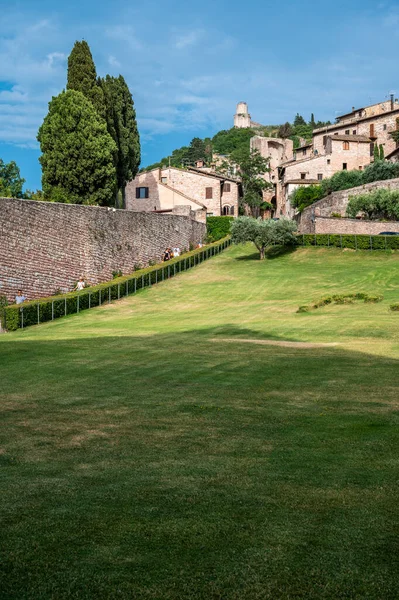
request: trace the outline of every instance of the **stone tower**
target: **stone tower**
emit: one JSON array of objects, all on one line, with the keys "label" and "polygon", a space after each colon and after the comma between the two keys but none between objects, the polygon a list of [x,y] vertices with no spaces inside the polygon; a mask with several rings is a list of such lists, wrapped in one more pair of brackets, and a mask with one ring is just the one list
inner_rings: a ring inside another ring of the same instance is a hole
[{"label": "stone tower", "polygon": [[237,105],[236,113],[234,116],[234,127],[239,128],[251,128],[251,117],[248,111],[248,107],[246,102],[239,102]]}]

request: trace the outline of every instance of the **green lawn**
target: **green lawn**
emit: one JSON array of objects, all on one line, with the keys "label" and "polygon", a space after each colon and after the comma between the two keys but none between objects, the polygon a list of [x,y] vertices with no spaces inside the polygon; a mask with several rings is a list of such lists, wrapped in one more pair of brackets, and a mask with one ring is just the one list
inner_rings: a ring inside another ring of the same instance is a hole
[{"label": "green lawn", "polygon": [[[1,553],[0,598],[9,600],[116,599],[204,599],[209,600],[300,599],[399,599],[399,313],[389,313],[389,304],[399,300],[399,255],[322,249],[302,249],[259,263],[250,246],[233,248],[185,274],[119,302],[30,329],[0,336],[0,459]],[[299,315],[296,308],[329,293],[357,291],[385,295],[382,304],[334,305]]]}]

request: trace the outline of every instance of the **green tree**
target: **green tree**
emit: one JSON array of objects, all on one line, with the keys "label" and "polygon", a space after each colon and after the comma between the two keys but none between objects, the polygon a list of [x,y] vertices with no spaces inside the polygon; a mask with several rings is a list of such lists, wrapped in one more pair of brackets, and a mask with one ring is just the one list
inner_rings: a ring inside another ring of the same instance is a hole
[{"label": "green tree", "polygon": [[277,137],[285,139],[290,138],[293,134],[293,130],[291,124],[287,122],[279,127]]},{"label": "green tree", "polygon": [[360,213],[364,215],[369,219],[373,220],[380,219],[385,219],[397,221],[399,218],[399,190],[378,189],[368,193],[350,197],[347,209],[347,216],[354,218]]},{"label": "green tree", "polygon": [[260,259],[264,259],[267,248],[276,245],[286,246],[291,245],[295,245],[295,238],[294,233],[297,228],[296,223],[288,219],[270,220],[255,219],[248,217],[239,217],[231,224],[231,236],[234,244],[250,242],[254,243],[260,254]]},{"label": "green tree", "polygon": [[96,112],[91,102],[80,92],[71,90],[63,92],[49,103],[49,111],[38,133],[42,154],[39,160],[42,166],[43,173],[42,177],[43,191],[46,197],[57,201],[88,204],[112,205],[115,196],[116,176],[113,158],[117,149],[114,141],[107,131],[106,123]]},{"label": "green tree", "polygon": [[323,195],[322,189],[320,185],[312,185],[305,187],[299,187],[291,194],[290,201],[293,207],[298,208],[298,211],[301,212],[308,206],[319,200]]},{"label": "green tree", "polygon": [[374,157],[374,161],[376,162],[380,160],[380,156],[379,149],[377,144],[375,144],[374,147],[373,151]]},{"label": "green tree", "polygon": [[231,164],[235,164],[237,168],[236,176],[241,179],[243,191],[243,197],[240,205],[249,207],[252,213],[257,212],[254,209],[260,208],[263,201],[263,190],[274,187],[263,176],[270,172],[269,162],[271,159],[262,157],[258,150],[251,150],[248,148],[243,148],[231,153],[229,157],[229,161],[222,164],[219,170],[223,173],[229,174],[231,168]]},{"label": "green tree", "polygon": [[141,158],[140,145],[140,140],[137,125],[134,103],[129,89],[122,75],[117,78],[108,75],[101,82],[105,100],[106,110],[106,119],[108,131],[115,143],[116,147],[116,151],[114,155],[114,162],[117,180],[117,190],[121,192],[122,206],[125,207],[125,190],[127,182],[135,177],[138,171]]},{"label": "green tree", "polygon": [[213,151],[218,154],[224,155],[228,155],[235,151],[242,149],[248,149],[250,144],[250,140],[255,134],[255,130],[248,128],[234,128],[234,127],[229,130],[223,130],[217,133],[212,139],[213,147]]},{"label": "green tree", "polygon": [[0,158],[0,196],[5,197],[23,198],[23,186],[26,180],[21,177],[18,165],[13,161],[6,163]]},{"label": "green tree", "polygon": [[187,155],[188,163],[194,165],[196,161],[201,160],[206,160],[206,146],[204,140],[196,137],[191,140]]},{"label": "green tree", "polygon": [[385,156],[384,152],[384,148],[382,144],[380,144],[379,147],[379,160],[382,161],[384,160]]},{"label": "green tree", "polygon": [[307,124],[304,118],[298,113],[297,113],[294,120],[294,126],[295,128],[299,126],[306,126]]},{"label": "green tree", "polygon": [[76,41],[68,59],[67,90],[73,90],[81,92],[87,98],[92,102],[99,115],[104,118],[106,110],[104,96],[100,80],[97,79],[96,69],[89,46],[85,40],[80,41]]},{"label": "green tree", "polygon": [[315,118],[314,117],[314,113],[311,113],[311,117],[309,123],[310,126],[314,129],[316,126]]}]

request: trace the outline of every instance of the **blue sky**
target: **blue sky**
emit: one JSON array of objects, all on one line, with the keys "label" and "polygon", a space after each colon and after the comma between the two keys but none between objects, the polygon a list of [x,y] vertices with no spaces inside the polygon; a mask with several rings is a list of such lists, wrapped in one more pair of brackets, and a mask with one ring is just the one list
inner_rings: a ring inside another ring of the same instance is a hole
[{"label": "blue sky", "polygon": [[99,76],[124,74],[135,100],[142,145],[142,165],[155,162],[195,136],[206,137],[231,126],[236,103],[243,100],[248,102],[252,118],[260,123],[275,124],[291,120],[298,111],[308,120],[312,111],[317,119],[334,119],[336,115],[357,107],[382,100],[392,91],[399,96],[399,71],[397,59],[399,36],[399,1],[339,0],[332,1],[287,0],[283,3],[266,0],[202,0],[198,2],[175,0],[116,0],[104,3],[92,0],[72,0],[57,3],[52,0],[0,0],[0,159],[17,161],[29,188],[40,188],[39,150],[35,135],[46,113],[49,100],[64,88],[66,80],[66,59],[76,39],[86,39],[90,45]]}]

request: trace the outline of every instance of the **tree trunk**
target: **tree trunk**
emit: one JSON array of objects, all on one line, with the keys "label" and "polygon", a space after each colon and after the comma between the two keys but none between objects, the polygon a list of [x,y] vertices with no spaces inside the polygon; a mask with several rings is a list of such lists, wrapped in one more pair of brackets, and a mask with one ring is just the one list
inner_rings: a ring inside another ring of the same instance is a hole
[{"label": "tree trunk", "polygon": [[260,259],[261,260],[265,259],[265,247],[261,247],[260,249],[259,247]]}]

